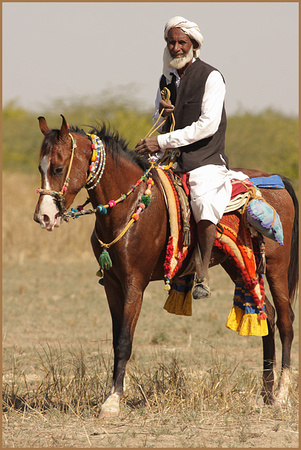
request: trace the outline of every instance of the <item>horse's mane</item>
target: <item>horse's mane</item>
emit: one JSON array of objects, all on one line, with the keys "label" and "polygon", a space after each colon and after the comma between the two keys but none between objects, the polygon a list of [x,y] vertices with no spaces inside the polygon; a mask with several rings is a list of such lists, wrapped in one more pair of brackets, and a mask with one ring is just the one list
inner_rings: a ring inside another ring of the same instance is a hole
[{"label": "horse's mane", "polygon": [[[129,160],[135,164],[139,165],[145,171],[150,165],[146,158],[139,156],[135,151],[128,149],[128,143],[125,139],[121,138],[117,130],[113,129],[110,125],[107,125],[104,121],[96,127],[90,127],[89,133],[97,135],[104,145],[106,149],[106,151],[110,152],[117,162],[119,157],[124,157]],[[77,127],[70,126],[69,131],[86,135],[85,131]]]},{"label": "horse's mane", "polygon": [[[117,163],[120,157],[124,157],[140,167],[145,171],[150,165],[146,157],[141,157],[134,151],[129,149],[126,140],[120,137],[118,132],[103,122],[98,127],[90,127],[89,134],[95,134],[103,141],[106,151],[110,152]],[[58,142],[60,130],[56,129],[51,129],[45,136],[41,149],[40,158],[49,154],[52,148]],[[76,133],[84,135],[88,135],[85,131],[79,127],[70,125],[69,130],[72,133]]]}]

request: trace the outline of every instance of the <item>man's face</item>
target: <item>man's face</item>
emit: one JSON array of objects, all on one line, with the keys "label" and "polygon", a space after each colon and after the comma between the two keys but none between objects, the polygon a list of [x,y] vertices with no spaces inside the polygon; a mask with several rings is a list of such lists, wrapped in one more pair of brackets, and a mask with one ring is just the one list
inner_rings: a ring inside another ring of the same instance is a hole
[{"label": "man's face", "polygon": [[172,59],[185,58],[189,52],[193,44],[191,40],[181,29],[176,27],[169,30],[167,40],[167,45],[170,55]]}]

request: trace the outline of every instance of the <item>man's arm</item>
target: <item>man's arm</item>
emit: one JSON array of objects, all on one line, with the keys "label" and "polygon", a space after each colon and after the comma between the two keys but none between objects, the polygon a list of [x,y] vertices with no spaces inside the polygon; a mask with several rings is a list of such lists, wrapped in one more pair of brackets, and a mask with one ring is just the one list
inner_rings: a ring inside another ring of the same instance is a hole
[{"label": "man's arm", "polygon": [[197,121],[186,127],[175,131],[158,136],[158,144],[161,149],[168,148],[176,148],[190,144],[202,139],[212,136],[217,130],[220,123],[225,96],[225,84],[221,75],[218,71],[214,71],[209,74],[205,87],[205,90],[201,110],[201,115]]},{"label": "man's arm", "polygon": [[204,97],[203,98],[201,115],[198,120],[185,128],[160,135],[160,136],[148,138],[140,141],[136,148],[139,153],[150,153],[158,151],[162,149],[171,148],[176,148],[187,145],[202,139],[212,136],[217,130],[220,123],[225,96],[225,84],[221,75],[218,71],[212,71],[208,77],[205,87]]}]

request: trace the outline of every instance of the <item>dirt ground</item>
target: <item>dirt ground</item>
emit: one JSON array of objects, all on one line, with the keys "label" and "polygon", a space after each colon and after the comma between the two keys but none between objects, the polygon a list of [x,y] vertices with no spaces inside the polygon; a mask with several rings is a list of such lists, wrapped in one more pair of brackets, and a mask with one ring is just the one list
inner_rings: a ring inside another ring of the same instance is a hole
[{"label": "dirt ground", "polygon": [[121,419],[107,420],[100,421],[94,418],[82,420],[75,417],[56,417],[55,413],[40,417],[34,414],[28,414],[18,420],[11,418],[4,418],[3,425],[3,447],[10,448],[74,447],[81,448],[109,448],[120,447],[139,448],[143,447],[158,448],[185,448],[189,447],[203,448],[298,448],[298,432],[287,428],[280,423],[274,424],[272,420],[259,423],[251,420],[246,428],[241,424],[224,424],[216,423],[213,417],[212,423],[204,423],[200,420],[187,421],[185,417],[175,423],[172,417],[172,412],[166,412],[165,423],[150,414],[142,414],[140,419],[135,420],[124,414]]},{"label": "dirt ground", "polygon": [[[211,271],[212,296],[209,300],[193,303],[193,317],[173,316],[162,309],[166,298],[163,282],[152,283],[146,290],[142,309],[135,333],[132,357],[128,365],[128,371],[135,374],[136,366],[140,367],[142,379],[154,374],[157,368],[162,368],[163,375],[175,357],[188,385],[195,378],[196,388],[201,390],[203,385],[196,385],[200,376],[212,377],[208,398],[203,397],[202,403],[193,405],[188,397],[173,402],[167,381],[164,395],[156,407],[142,399],[140,385],[126,378],[127,391],[121,405],[121,415],[116,419],[99,419],[97,413],[90,409],[79,414],[75,409],[64,413],[53,407],[44,412],[29,406],[23,409],[4,408],[2,420],[2,447],[7,448],[44,448],[48,447],[103,448],[129,447],[178,448],[192,447],[197,448],[299,448],[298,415],[299,304],[295,305],[295,337],[292,349],[292,369],[293,387],[290,404],[264,407],[260,394],[262,370],[262,338],[240,336],[224,327],[231,308],[234,288],[231,281],[219,267]],[[3,343],[2,347],[3,369],[3,389],[18,390],[18,383],[32,383],[36,387],[40,384],[41,360],[37,357],[45,348],[49,351],[60,349],[63,355],[61,371],[70,362],[65,355],[82,352],[89,361],[100,357],[111,364],[112,359],[110,315],[103,288],[99,286],[95,274],[98,268],[90,248],[89,238],[93,224],[89,218],[72,222],[50,234],[39,228],[32,219],[36,198],[34,192],[39,183],[39,177],[6,175],[4,180],[3,251]],[[277,369],[278,377],[281,357],[280,339],[277,332]],[[13,194],[17,181],[22,188],[17,204]],[[234,380],[232,390],[230,376],[234,369],[241,379]],[[92,377],[91,367],[86,377]],[[198,392],[191,391],[191,397]]]},{"label": "dirt ground", "polygon": [[[145,406],[135,410],[131,409],[126,402],[121,404],[121,416],[116,419],[100,419],[90,414],[80,416],[75,412],[62,413],[55,409],[42,413],[30,408],[20,412],[9,410],[3,413],[3,448],[84,447],[101,448],[126,447],[183,448],[187,447],[262,448],[275,448],[298,447],[298,406],[295,401],[291,408],[263,406],[260,395],[253,395],[253,406],[240,415],[225,409],[219,413],[209,409],[200,414],[185,410],[181,414],[170,407],[159,411]],[[4,267],[4,301],[3,352],[4,380],[10,377],[12,360],[20,360],[28,376],[35,373],[35,349],[46,343],[50,346],[59,345],[67,349],[80,345],[87,354],[92,355],[101,344],[103,353],[111,354],[111,323],[103,290],[94,278],[95,264],[92,259],[83,265],[73,265],[72,275],[68,270],[68,264],[47,264],[47,270],[33,262]],[[212,281],[213,293],[209,303],[194,305],[193,317],[176,317],[162,310],[165,295],[162,283],[155,283],[148,288],[135,336],[133,355],[129,367],[137,361],[148,361],[161,355],[168,360],[173,353],[193,365],[200,364],[201,370],[210,370],[213,350],[220,358],[227,360],[229,367],[238,363],[257,377],[261,378],[262,357],[261,338],[241,338],[225,327],[225,321],[231,305],[232,285],[220,270],[213,269]],[[297,377],[298,359],[298,322],[297,318],[292,363],[294,376]],[[281,353],[278,337],[277,354]]]}]

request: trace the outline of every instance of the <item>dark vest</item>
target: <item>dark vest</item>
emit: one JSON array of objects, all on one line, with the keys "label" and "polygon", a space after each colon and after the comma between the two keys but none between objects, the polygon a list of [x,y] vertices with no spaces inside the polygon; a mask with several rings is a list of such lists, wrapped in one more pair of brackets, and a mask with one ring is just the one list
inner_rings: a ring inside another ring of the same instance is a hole
[{"label": "dark vest", "polygon": [[[216,69],[198,58],[194,63],[189,66],[182,77],[178,91],[178,93],[174,82],[168,85],[163,74],[160,81],[160,89],[166,86],[171,92],[171,101],[175,106],[174,114],[175,118],[175,129],[181,129],[197,121],[201,114],[201,107],[204,94],[206,81],[210,73]],[[225,154],[225,135],[227,123],[225,109],[223,106],[221,121],[218,129],[213,136],[200,140],[194,143],[180,148],[181,153],[178,159],[178,170],[186,172],[207,164],[226,165],[228,168],[228,159]],[[165,125],[163,132],[168,132],[170,128],[170,120],[168,120]]]}]

